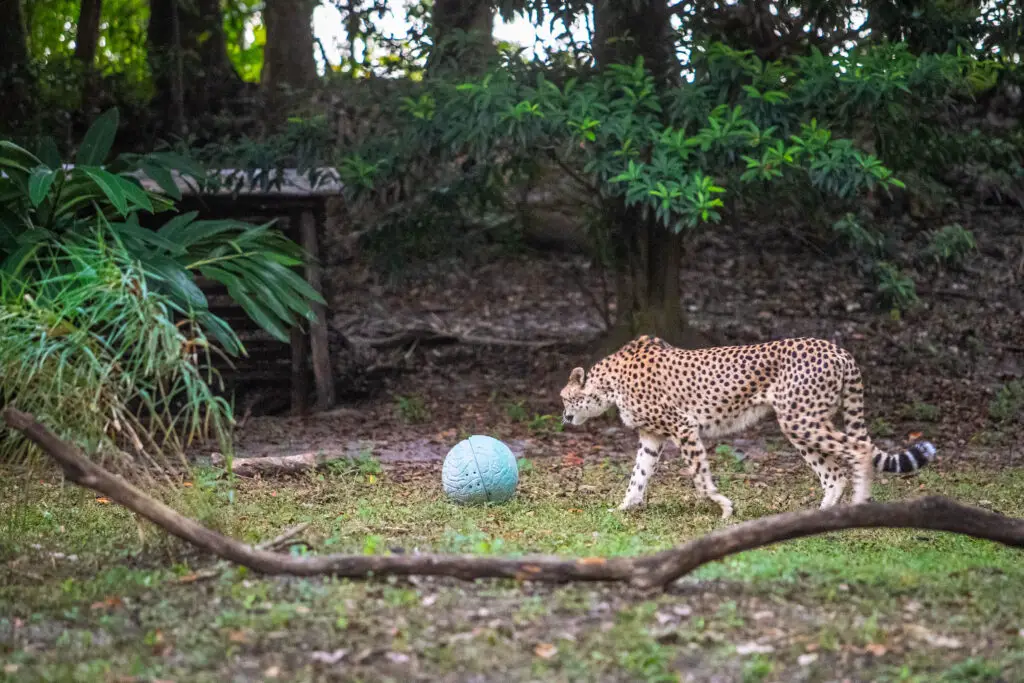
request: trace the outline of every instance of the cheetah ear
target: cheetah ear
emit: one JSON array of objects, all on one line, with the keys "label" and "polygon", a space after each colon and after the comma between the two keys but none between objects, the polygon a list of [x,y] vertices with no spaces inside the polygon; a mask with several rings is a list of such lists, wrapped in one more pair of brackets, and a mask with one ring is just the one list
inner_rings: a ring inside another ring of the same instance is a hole
[{"label": "cheetah ear", "polygon": [[570,374],[569,381],[570,383],[575,384],[582,386],[584,383],[584,368],[578,367],[572,370]]}]

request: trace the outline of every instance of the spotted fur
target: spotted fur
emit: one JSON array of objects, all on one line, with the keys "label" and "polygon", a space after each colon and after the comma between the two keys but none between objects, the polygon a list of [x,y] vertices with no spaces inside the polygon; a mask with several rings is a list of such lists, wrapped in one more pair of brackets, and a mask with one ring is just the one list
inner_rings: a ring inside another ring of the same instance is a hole
[{"label": "spotted fur", "polygon": [[[619,510],[642,505],[648,482],[657,465],[666,439],[679,447],[685,468],[700,495],[720,505],[724,519],[732,515],[733,503],[718,491],[711,476],[704,440],[741,431],[773,412],[784,434],[816,474],[823,490],[822,510],[837,504],[843,495],[849,473],[853,481],[853,503],[869,501],[873,472],[910,473],[926,465],[936,456],[932,443],[920,441],[901,453],[888,454],[875,447],[868,436],[864,415],[864,389],[859,369],[850,353],[825,340],[806,338],[788,339],[753,345],[682,350],[654,337],[642,336],[596,364],[587,375],[582,367],[573,369],[561,395],[564,405],[563,422],[579,425],[616,405],[623,424],[638,431],[640,444],[628,489]],[[832,421],[841,409],[844,429],[838,429]]]}]

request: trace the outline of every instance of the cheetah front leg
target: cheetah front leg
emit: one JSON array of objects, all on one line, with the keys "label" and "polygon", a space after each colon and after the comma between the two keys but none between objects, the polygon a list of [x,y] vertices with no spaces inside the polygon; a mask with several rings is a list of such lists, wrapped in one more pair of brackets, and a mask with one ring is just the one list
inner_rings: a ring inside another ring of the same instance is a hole
[{"label": "cheetah front leg", "polygon": [[665,438],[642,430],[639,434],[640,445],[637,452],[635,464],[625,496],[617,510],[625,510],[642,505],[647,485],[659,461],[664,444]]},{"label": "cheetah front leg", "polygon": [[697,431],[693,430],[673,437],[675,443],[680,450],[687,473],[691,476],[695,487],[699,495],[709,499],[719,505],[722,511],[722,519],[728,519],[733,514],[733,504],[730,499],[719,493],[710,473],[710,467],[706,450]]}]

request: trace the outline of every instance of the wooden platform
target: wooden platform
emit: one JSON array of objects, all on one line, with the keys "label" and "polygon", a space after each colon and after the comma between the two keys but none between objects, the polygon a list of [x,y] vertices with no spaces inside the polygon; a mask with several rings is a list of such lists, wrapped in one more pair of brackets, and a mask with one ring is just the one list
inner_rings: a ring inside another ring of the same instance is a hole
[{"label": "wooden platform", "polygon": [[[231,390],[240,386],[276,391],[289,390],[291,413],[298,414],[326,410],[335,404],[333,369],[328,344],[327,313],[325,305],[313,304],[316,320],[305,330],[297,327],[292,330],[290,344],[282,343],[258,327],[237,303],[228,296],[226,287],[212,280],[197,278],[197,284],[206,294],[212,312],[224,319],[240,337],[248,352],[248,356],[232,359],[233,369],[223,360],[215,364]],[[192,180],[172,174],[183,196],[178,203],[179,212],[198,211],[200,219],[231,219],[257,224],[276,219],[275,226],[289,238],[301,245],[313,259],[305,268],[304,278],[318,292],[323,293],[319,248],[325,223],[326,200],[341,193],[341,185],[329,178],[313,187],[298,172],[285,170],[280,186],[263,188],[220,188],[216,191],[200,190]],[[157,190],[158,186],[150,179],[140,174],[139,179],[146,188]],[[220,172],[226,178],[235,172],[228,169]]]}]

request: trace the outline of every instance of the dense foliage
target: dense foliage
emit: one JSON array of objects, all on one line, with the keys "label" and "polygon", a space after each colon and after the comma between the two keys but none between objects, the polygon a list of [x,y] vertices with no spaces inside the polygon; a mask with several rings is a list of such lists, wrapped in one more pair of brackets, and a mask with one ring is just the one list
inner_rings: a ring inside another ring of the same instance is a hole
[{"label": "dense foliage", "polygon": [[[270,225],[255,226],[232,220],[198,220],[195,212],[172,215],[157,230],[142,226],[142,219],[172,210],[182,195],[175,176],[205,184],[207,174],[188,159],[168,151],[108,158],[117,128],[118,112],[112,109],[94,123],[80,144],[74,165],[61,163],[52,141],[33,153],[8,141],[0,141],[0,230],[0,368],[0,398],[50,417],[60,416],[63,425],[95,444],[103,434],[138,454],[179,450],[181,443],[212,428],[223,440],[232,414],[223,398],[215,398],[208,360],[211,352],[244,353],[244,345],[228,324],[210,311],[206,297],[195,282],[199,275],[226,285],[229,294],[265,331],[286,342],[292,326],[313,318],[311,302],[324,300],[291,268],[302,264],[303,251]],[[160,189],[149,189],[139,180],[148,177]]]},{"label": "dense foliage", "polygon": [[[618,198],[652,212],[665,227],[679,232],[718,221],[725,211],[796,209],[813,224],[830,227],[843,213],[866,220],[864,194],[885,194],[909,181],[911,197],[925,197],[935,210],[963,197],[963,175],[985,176],[989,185],[974,183],[973,190],[1014,196],[1024,178],[1020,127],[981,134],[981,122],[969,118],[973,101],[989,94],[1008,65],[961,53],[913,55],[904,44],[870,45],[830,57],[817,50],[780,61],[763,61],[751,52],[714,44],[695,54],[686,68],[692,79],[670,88],[658,87],[642,62],[567,75],[558,65],[524,64],[514,57],[478,79],[429,79],[390,95],[392,118],[342,148],[339,170],[355,205],[374,197],[388,197],[387,212],[374,220],[415,230],[425,214],[458,224],[460,217],[505,211],[511,188],[554,167],[553,184],[574,187],[580,214],[594,232],[604,229],[601,202]],[[877,257],[885,256],[884,240],[873,233],[859,242]],[[396,205],[394,187],[400,187],[408,203]],[[876,275],[886,278],[885,265]]]}]

